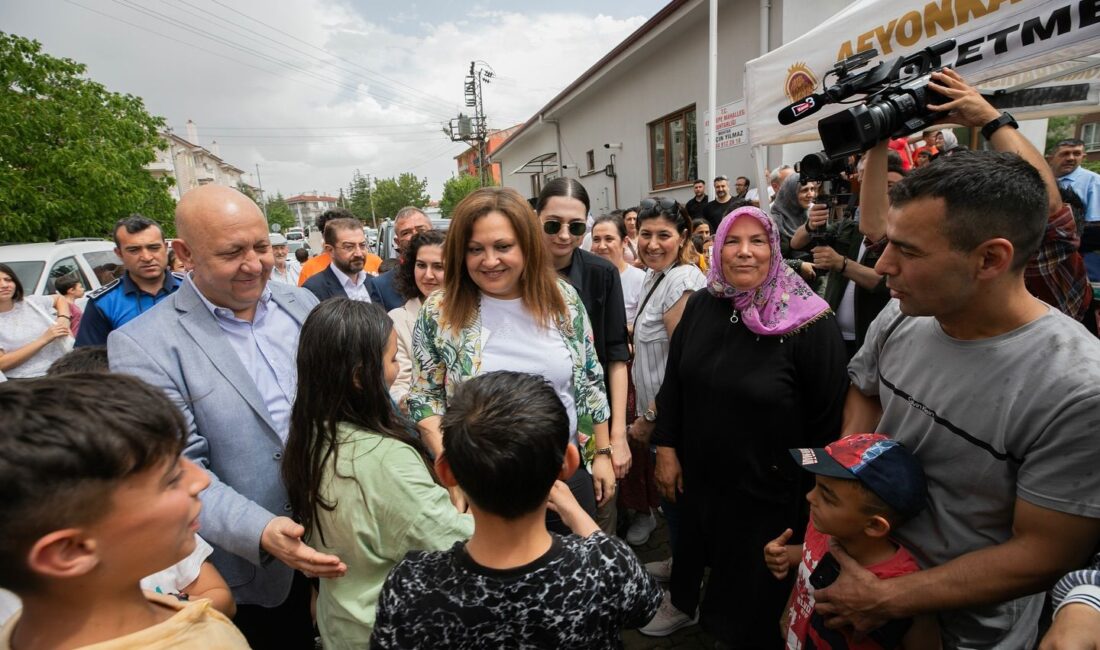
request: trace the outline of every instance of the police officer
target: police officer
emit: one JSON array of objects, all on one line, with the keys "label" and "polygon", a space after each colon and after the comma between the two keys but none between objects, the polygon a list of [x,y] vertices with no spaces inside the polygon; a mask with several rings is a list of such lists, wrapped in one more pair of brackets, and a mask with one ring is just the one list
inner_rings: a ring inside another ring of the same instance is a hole
[{"label": "police officer", "polygon": [[114,229],[115,253],[122,260],[125,270],[122,276],[89,294],[75,346],[106,345],[108,334],[149,309],[175,291],[183,280],[183,275],[170,272],[167,267],[168,248],[161,229],[154,221],[137,214],[118,220]]}]

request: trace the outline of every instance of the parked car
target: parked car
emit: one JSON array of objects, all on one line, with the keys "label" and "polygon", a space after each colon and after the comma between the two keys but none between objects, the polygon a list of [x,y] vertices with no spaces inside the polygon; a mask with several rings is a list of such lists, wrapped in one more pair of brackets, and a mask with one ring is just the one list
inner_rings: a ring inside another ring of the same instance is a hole
[{"label": "parked car", "polygon": [[[392,220],[387,219],[379,225],[376,242],[372,247],[375,253],[384,260],[394,259],[398,257],[394,242],[394,225]],[[434,229],[445,232],[449,229],[450,219],[438,218],[432,218],[431,221]]]},{"label": "parked car", "polygon": [[86,292],[90,292],[114,280],[117,273],[121,273],[122,263],[114,252],[115,246],[112,241],[92,238],[73,238],[50,243],[14,244],[0,245],[0,262],[9,266],[16,273],[27,295],[52,295],[55,291],[55,283],[61,276],[74,275],[83,283]]},{"label": "parked car", "polygon": [[305,239],[304,232],[299,228],[290,228],[286,233],[286,237],[288,241],[300,241]]}]

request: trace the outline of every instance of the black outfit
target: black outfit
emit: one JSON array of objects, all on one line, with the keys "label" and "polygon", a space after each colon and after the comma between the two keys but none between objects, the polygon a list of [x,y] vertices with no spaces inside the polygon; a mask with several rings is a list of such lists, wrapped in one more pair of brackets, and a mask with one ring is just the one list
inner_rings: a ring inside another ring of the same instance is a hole
[{"label": "black outfit", "polygon": [[[865,289],[857,284],[854,291],[854,311],[856,330],[856,338],[854,342],[846,342],[849,360],[864,342],[870,324],[890,300],[889,290],[886,286],[886,277],[883,275],[878,285],[872,290]],[[853,219],[845,219],[833,226],[834,250],[847,258],[870,268],[875,266],[885,247],[885,241],[878,244],[869,244],[862,257],[859,256],[859,250],[865,238],[859,231],[858,222]],[[826,277],[823,297],[834,312],[838,311],[846,289],[850,280],[838,271],[830,271]],[[817,244],[811,243],[810,248]]]},{"label": "black outfit", "polygon": [[734,197],[730,196],[730,198],[724,203],[714,200],[707,203],[704,209],[704,218],[710,224],[711,234],[716,233],[719,225],[724,217],[731,212],[739,204]]},{"label": "black outfit", "polygon": [[705,194],[698,200],[694,197],[686,202],[685,207],[692,221],[692,228],[694,230],[695,222],[700,219],[706,219],[705,212],[706,207],[709,201],[707,195]]},{"label": "black outfit", "polygon": [[395,278],[398,271],[399,267],[395,267],[373,278],[372,277],[373,286],[381,297],[382,303],[387,311],[404,306],[406,300],[402,298],[395,288]]},{"label": "black outfit", "polygon": [[238,605],[233,622],[245,637],[252,650],[280,650],[286,648],[305,649],[314,648],[315,630],[310,612],[311,592],[311,581],[298,571],[294,571],[291,589],[283,603],[275,607],[269,608],[258,605]]},{"label": "black outfit", "polygon": [[761,548],[789,527],[795,531],[797,544],[807,524],[808,506],[804,497],[814,484],[813,476],[801,470],[789,455],[788,448],[823,446],[838,436],[848,382],[844,349],[835,317],[827,315],[786,336],[758,336],[741,323],[731,324],[732,301],[713,297],[704,289],[691,296],[671,340],[665,378],[656,399],[655,445],[675,448],[683,473],[684,492],[677,497],[679,528],[671,581],[671,602],[688,615],[696,612],[705,567],[710,566],[710,577],[700,611],[702,624],[712,634],[735,648],[782,647],[776,627],[790,591],[793,578],[776,581],[761,558]]},{"label": "black outfit", "polygon": [[[321,301],[331,298],[348,298],[346,291],[330,266],[315,274],[303,284],[303,288],[308,289]],[[371,302],[380,305],[384,305],[384,300],[374,284],[374,279],[368,274],[366,278],[366,282]]]},{"label": "black outfit", "polygon": [[571,265],[560,272],[579,294],[591,322],[596,352],[604,372],[606,387],[608,365],[614,361],[628,362],[629,354],[625,308],[620,273],[614,265],[593,253],[578,248],[573,251]]},{"label": "black outfit", "polygon": [[439,552],[411,551],[389,574],[381,591],[370,647],[377,649],[406,648],[552,648],[556,650],[623,647],[620,630],[642,626],[657,612],[662,592],[626,543],[597,531],[586,538],[552,535],[552,546],[543,556],[524,566],[501,570],[481,566],[466,553],[465,542],[457,542],[450,550]]}]

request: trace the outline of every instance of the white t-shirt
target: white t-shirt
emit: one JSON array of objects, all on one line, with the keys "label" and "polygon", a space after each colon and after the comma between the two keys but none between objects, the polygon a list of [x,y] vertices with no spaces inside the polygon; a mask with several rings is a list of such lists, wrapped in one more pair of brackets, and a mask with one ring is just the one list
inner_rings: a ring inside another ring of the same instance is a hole
[{"label": "white t-shirt", "polygon": [[568,414],[572,441],[576,442],[577,418],[573,387],[573,364],[569,350],[558,331],[552,327],[540,327],[534,318],[522,304],[522,299],[502,300],[483,295],[481,297],[481,318],[484,341],[481,360],[481,372],[505,370],[541,375],[549,381],[565,407]]},{"label": "white t-shirt", "polygon": [[196,547],[190,555],[179,562],[163,570],[142,579],[140,585],[142,589],[162,594],[177,594],[197,579],[203,562],[212,554],[212,547],[196,533],[195,537]]},{"label": "white t-shirt", "polygon": [[[759,189],[754,187],[749,189],[746,194],[745,200],[756,202],[760,201],[759,200]],[[775,190],[769,184],[767,187],[769,198],[769,200],[773,199],[775,194]]]},{"label": "white t-shirt", "polygon": [[629,325],[633,323],[639,303],[642,297],[641,292],[642,286],[645,279],[645,272],[638,268],[628,264],[620,274],[626,313],[626,321]]},{"label": "white t-shirt", "polygon": [[[6,353],[17,350],[32,342],[54,323],[56,315],[53,305],[54,300],[51,296],[28,295],[16,302],[11,310],[0,313],[0,350]],[[29,378],[43,376],[53,361],[67,353],[71,349],[72,343],[71,337],[53,340],[21,365],[8,369],[5,374],[11,378]]]}]

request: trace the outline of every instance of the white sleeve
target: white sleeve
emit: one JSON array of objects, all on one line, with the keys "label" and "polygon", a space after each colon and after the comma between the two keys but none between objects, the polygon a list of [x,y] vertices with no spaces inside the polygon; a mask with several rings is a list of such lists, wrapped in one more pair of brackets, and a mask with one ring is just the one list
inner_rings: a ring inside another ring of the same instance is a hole
[{"label": "white sleeve", "polygon": [[195,534],[196,545],[194,551],[188,556],[179,562],[163,570],[144,578],[140,582],[140,587],[144,590],[164,594],[175,594],[180,593],[189,585],[197,579],[203,563],[212,553],[213,549],[202,537]]}]

